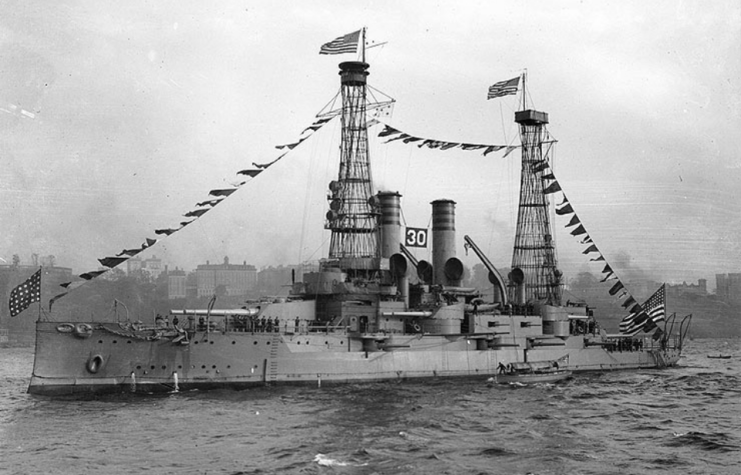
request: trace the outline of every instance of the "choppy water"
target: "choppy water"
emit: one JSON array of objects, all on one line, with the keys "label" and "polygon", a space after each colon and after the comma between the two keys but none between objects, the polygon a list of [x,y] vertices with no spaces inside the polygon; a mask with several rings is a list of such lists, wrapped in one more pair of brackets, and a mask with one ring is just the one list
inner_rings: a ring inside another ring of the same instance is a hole
[{"label": "choppy water", "polygon": [[[25,394],[32,363],[31,349],[0,349],[0,473],[102,473],[325,474],[459,474],[741,474],[741,340],[696,340],[689,343],[680,368],[580,375],[559,384],[512,388],[505,386],[487,387],[484,380],[445,380],[411,383],[382,383],[315,388],[285,387],[238,391],[186,392],[164,396],[120,395],[91,400],[53,399]],[[706,358],[708,354],[733,355],[727,360]]]}]

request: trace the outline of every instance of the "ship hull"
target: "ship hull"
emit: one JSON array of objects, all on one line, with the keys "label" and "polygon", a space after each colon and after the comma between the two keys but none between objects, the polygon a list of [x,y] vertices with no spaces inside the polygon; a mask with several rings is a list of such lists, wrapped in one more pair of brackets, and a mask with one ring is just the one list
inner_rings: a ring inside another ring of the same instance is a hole
[{"label": "ship hull", "polygon": [[410,379],[460,377],[480,377],[494,375],[498,365],[514,362],[561,359],[561,369],[575,372],[664,367],[676,364],[680,356],[678,351],[656,349],[616,352],[597,346],[588,346],[583,337],[569,337],[563,346],[527,349],[516,347],[483,349],[471,335],[386,335],[377,337],[378,345],[368,352],[368,340],[374,336],[342,333],[296,333],[196,332],[184,343],[177,335],[163,336],[157,333],[124,331],[116,324],[89,324],[89,332],[61,332],[59,323],[38,321],[36,352],[33,372],[28,391],[33,394],[50,395],[114,392],[166,392],[178,390],[224,388],[241,389],[258,386],[282,384],[306,384],[313,385]]}]

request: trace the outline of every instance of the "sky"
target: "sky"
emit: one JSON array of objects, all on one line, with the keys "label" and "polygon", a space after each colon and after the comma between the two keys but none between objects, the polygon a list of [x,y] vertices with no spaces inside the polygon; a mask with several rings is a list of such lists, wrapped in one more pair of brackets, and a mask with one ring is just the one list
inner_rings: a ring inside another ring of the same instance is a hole
[{"label": "sky", "polygon": [[[586,229],[623,281],[635,277],[677,283],[705,278],[714,289],[716,273],[741,272],[741,204],[737,192],[741,178],[741,5],[735,1],[530,1],[386,1],[218,2],[84,1],[50,2],[0,1],[0,223],[0,264],[16,254],[28,265],[31,254],[54,255],[56,264],[81,273],[99,268],[97,260],[138,246],[157,229],[176,226],[212,189],[228,187],[244,179],[235,172],[279,157],[276,145],[294,142],[339,90],[338,63],[357,57],[318,55],[320,45],[362,27],[367,27],[369,85],[396,100],[392,113],[382,121],[411,135],[450,141],[509,145],[520,143],[513,115],[519,100],[514,96],[486,101],[488,86],[527,71],[527,104],[550,115],[549,131],[556,140],[553,170]],[[189,271],[205,261],[275,266],[325,258],[330,234],[323,227],[327,187],[339,169],[338,121],[333,121],[194,223],[140,254]],[[414,228],[430,225],[430,202],[441,197],[456,200],[459,257],[470,267],[478,260],[464,254],[462,237],[469,234],[497,267],[509,267],[515,230],[520,156],[449,150],[425,150],[401,143],[383,144],[377,126],[369,131],[376,189],[402,192],[403,221]],[[600,272],[580,251],[585,247],[563,229],[567,221],[558,216],[554,223],[560,262],[568,278],[581,271]]]}]

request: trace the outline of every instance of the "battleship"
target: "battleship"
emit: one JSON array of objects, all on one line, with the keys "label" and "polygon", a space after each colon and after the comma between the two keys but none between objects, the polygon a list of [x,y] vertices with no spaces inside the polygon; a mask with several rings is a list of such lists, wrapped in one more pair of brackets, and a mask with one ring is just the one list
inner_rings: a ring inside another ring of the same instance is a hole
[{"label": "battleship", "polygon": [[367,80],[370,66],[364,59],[339,63],[341,137],[338,178],[329,183],[327,215],[322,226],[331,234],[328,253],[317,270],[294,278],[288,296],[232,309],[219,309],[213,299],[207,308],[172,310],[169,316],[152,321],[37,321],[34,366],[28,390],[32,394],[53,395],[126,391],[147,393],[224,387],[238,389],[265,385],[302,384],[314,385],[430,378],[493,377],[501,366],[558,361],[560,370],[568,373],[671,367],[679,361],[688,322],[674,325],[674,317],[666,319],[661,337],[609,335],[601,328],[592,308],[583,303],[562,302],[564,279],[557,262],[550,212],[552,206],[536,164],[550,160],[544,143],[549,114],[524,106],[514,114],[520,131],[522,157],[519,208],[511,271],[503,276],[470,236],[463,235],[463,245],[474,252],[489,272],[490,290],[463,287],[464,265],[457,256],[456,202],[444,196],[431,202],[431,261],[417,260],[409,248],[409,237],[401,222],[401,193],[374,190],[368,144]]}]

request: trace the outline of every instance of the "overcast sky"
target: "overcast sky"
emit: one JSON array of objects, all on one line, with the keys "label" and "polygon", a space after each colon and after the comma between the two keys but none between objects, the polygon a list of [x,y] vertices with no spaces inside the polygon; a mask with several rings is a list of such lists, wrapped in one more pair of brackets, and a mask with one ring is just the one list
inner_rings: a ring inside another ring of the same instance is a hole
[{"label": "overcast sky", "polygon": [[[447,2],[439,1],[163,2],[41,1],[0,1],[0,223],[0,258],[9,261],[15,253],[27,264],[32,253],[56,255],[56,263],[80,273],[98,268],[98,259],[138,246],[158,228],[176,226],[210,191],[238,181],[237,171],[278,157],[275,145],[293,142],[339,89],[338,64],[355,56],[319,56],[318,47],[336,37],[367,26],[369,42],[388,43],[368,50],[369,84],[398,101],[387,123],[412,135],[451,141],[499,144],[519,143],[512,116],[518,105],[515,96],[486,101],[487,86],[527,71],[530,104],[550,114],[549,132],[557,139],[554,170],[583,224],[624,281],[637,273],[657,281],[679,282],[707,278],[714,288],[716,273],[741,272],[741,138],[741,8],[737,1]],[[207,260],[269,265],[288,264],[325,257],[329,233],[323,229],[327,183],[338,174],[338,124],[335,120],[202,218],[140,255],[161,257],[171,267],[190,269]],[[498,266],[509,267],[514,236],[520,155],[425,149],[399,143],[382,145],[371,129],[373,172],[378,188],[402,192],[405,223],[420,227],[429,225],[430,200],[455,199],[461,258],[470,266],[477,261],[463,255],[462,236],[468,233]],[[569,277],[584,269],[598,274],[602,267],[589,263],[559,217],[556,223],[560,262]]]}]

